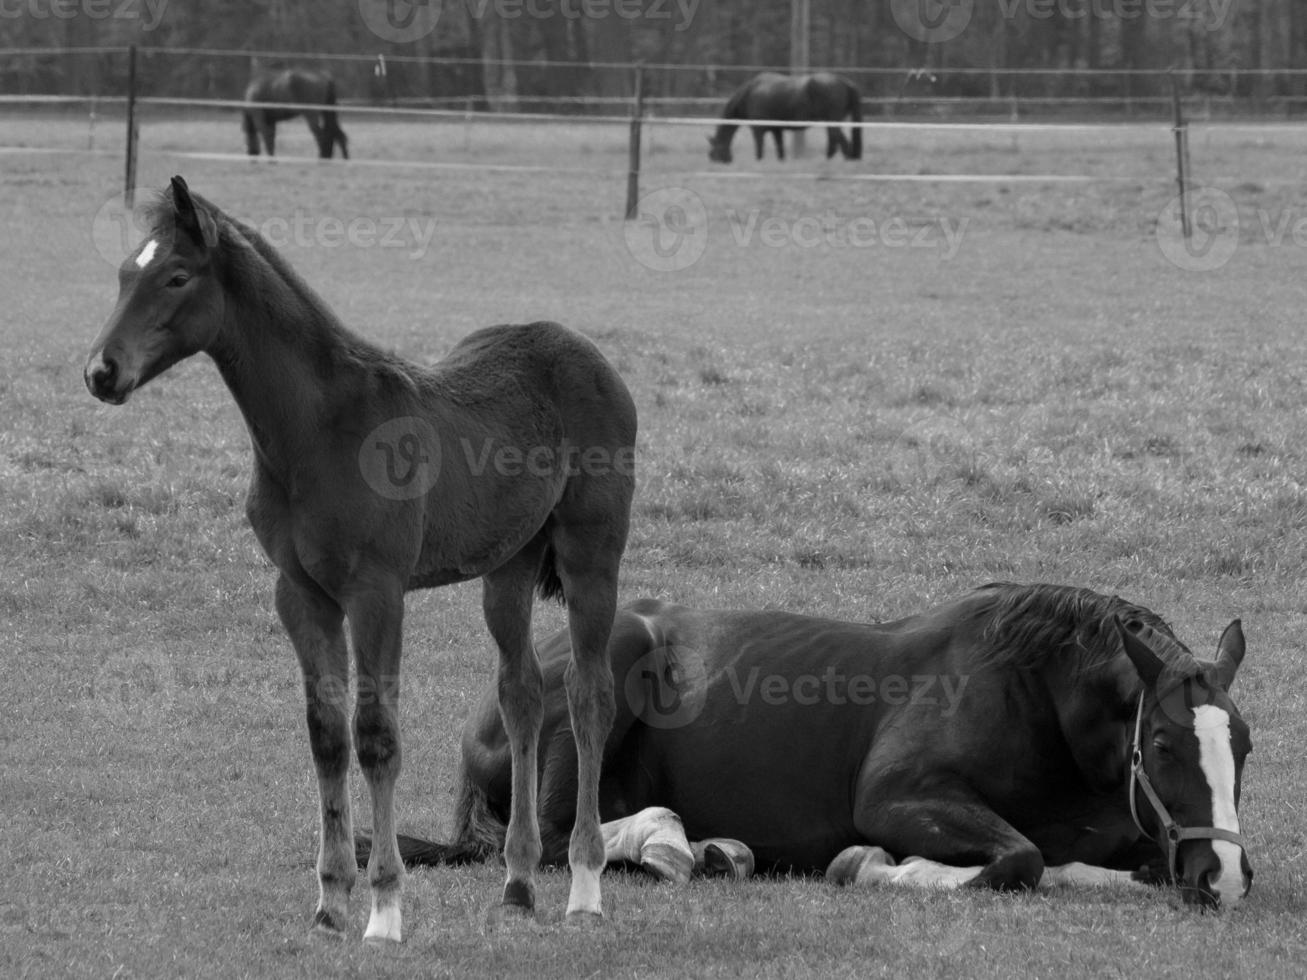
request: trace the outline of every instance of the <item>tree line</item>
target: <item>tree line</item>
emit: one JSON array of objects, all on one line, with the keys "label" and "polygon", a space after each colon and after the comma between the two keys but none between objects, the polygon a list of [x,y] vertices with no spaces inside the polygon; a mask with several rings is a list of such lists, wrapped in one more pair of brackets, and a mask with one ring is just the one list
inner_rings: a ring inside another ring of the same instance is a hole
[{"label": "tree line", "polygon": [[[348,98],[379,101],[468,100],[506,107],[578,105],[581,99],[630,97],[633,72],[617,66],[646,63],[645,93],[654,99],[720,99],[757,67],[790,65],[796,0],[348,0],[336,4],[309,0],[177,0],[6,0],[0,12],[0,46],[13,50],[0,67],[0,88],[7,93],[120,95],[125,83],[121,54],[74,52],[70,49],[139,45],[142,90],[149,94],[238,99],[251,70],[293,61],[267,52],[320,52]],[[1052,106],[1084,99],[1158,99],[1170,90],[1169,68],[1186,93],[1240,99],[1272,111],[1294,113],[1307,98],[1307,53],[1307,5],[1298,0],[807,0],[807,63],[844,71],[870,99],[891,107],[898,101],[981,100]],[[249,52],[238,57],[196,55],[196,48]]]}]

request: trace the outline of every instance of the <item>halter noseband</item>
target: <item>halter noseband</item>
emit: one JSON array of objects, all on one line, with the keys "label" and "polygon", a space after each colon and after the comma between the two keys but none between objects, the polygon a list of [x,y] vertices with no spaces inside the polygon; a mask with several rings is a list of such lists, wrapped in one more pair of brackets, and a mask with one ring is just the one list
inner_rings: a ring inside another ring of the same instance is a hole
[{"label": "halter noseband", "polygon": [[[1176,872],[1178,849],[1181,842],[1192,839],[1218,839],[1233,843],[1246,851],[1243,835],[1215,827],[1183,827],[1174,820],[1153,787],[1143,765],[1141,742],[1144,702],[1145,694],[1141,693],[1137,709],[1127,790],[1131,815],[1138,830],[1145,836],[1163,846],[1167,859],[1169,877],[1172,884],[1178,884]],[[1140,821],[1136,806],[1136,788],[1142,789],[1153,810],[1163,834],[1160,839],[1147,831]]]}]

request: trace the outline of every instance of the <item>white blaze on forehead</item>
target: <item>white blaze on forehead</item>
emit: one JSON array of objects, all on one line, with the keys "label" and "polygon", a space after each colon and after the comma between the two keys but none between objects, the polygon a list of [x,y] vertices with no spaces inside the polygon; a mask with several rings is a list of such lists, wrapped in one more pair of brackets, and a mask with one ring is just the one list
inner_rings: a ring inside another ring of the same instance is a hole
[{"label": "white blaze on forehead", "polygon": [[142,247],[135,260],[135,263],[138,268],[143,269],[151,262],[158,247],[158,241],[155,239],[149,239]]},{"label": "white blaze on forehead", "polygon": [[[1195,733],[1199,743],[1201,767],[1212,795],[1212,821],[1214,827],[1238,834],[1239,825],[1234,796],[1236,771],[1231,742],[1229,715],[1225,710],[1210,704],[1194,707]],[[1225,904],[1232,904],[1241,898],[1243,891],[1241,848],[1230,841],[1212,840],[1211,844],[1221,864],[1219,876],[1210,884]]]}]

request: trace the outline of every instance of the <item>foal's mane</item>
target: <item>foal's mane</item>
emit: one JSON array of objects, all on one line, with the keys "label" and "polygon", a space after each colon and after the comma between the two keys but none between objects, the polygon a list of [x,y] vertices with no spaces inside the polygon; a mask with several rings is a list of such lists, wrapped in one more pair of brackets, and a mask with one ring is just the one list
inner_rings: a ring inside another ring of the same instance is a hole
[{"label": "foal's mane", "polygon": [[1123,653],[1113,620],[1116,616],[1124,623],[1134,620],[1152,628],[1168,648],[1156,651],[1179,676],[1194,676],[1200,670],[1190,651],[1178,640],[1169,624],[1151,610],[1116,596],[1103,595],[1086,588],[1044,584],[1025,585],[994,583],[979,588],[975,595],[982,605],[979,615],[983,621],[979,660],[987,665],[1031,669],[1052,661],[1064,663],[1075,673],[1086,673],[1108,665]]},{"label": "foal's mane", "polygon": [[[218,231],[217,240],[212,246],[220,252],[222,273],[233,292],[252,305],[267,307],[269,314],[259,326],[263,330],[284,332],[295,331],[298,343],[313,346],[369,364],[408,368],[401,360],[388,354],[347,328],[318,294],[256,229],[229,215],[198,194],[191,192],[193,202],[212,217]],[[175,225],[172,191],[164,190],[155,200],[146,205],[143,216],[156,234],[183,234]]]}]

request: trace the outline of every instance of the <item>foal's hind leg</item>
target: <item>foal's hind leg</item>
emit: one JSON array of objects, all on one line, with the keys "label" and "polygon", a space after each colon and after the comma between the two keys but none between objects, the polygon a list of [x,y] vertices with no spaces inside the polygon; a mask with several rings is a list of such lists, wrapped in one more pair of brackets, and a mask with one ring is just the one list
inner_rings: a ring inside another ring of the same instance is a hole
[{"label": "foal's hind leg", "polygon": [[312,924],[315,933],[340,937],[345,930],[349,894],[356,879],[347,775],[349,761],[348,698],[348,657],[342,627],[342,609],[317,590],[296,585],[283,575],[277,580],[276,608],[293,644],[301,666],[306,698],[306,715],[310,744],[317,774],[320,800],[320,832],[318,862],[320,897]]},{"label": "foal's hind leg", "polygon": [[541,856],[541,841],[536,809],[537,793],[537,749],[543,715],[543,685],[540,665],[530,637],[532,593],[539,571],[543,541],[536,539],[507,563],[483,578],[483,606],[486,622],[499,650],[498,690],[500,710],[511,753],[511,802],[504,854],[507,873],[501,906],[530,913],[535,905],[534,873]]},{"label": "foal's hind leg", "polygon": [[599,820],[599,791],[603,750],[615,716],[615,698],[607,648],[616,608],[618,570],[628,528],[625,510],[619,516],[608,512],[592,523],[556,527],[553,539],[557,569],[566,596],[572,645],[572,659],[565,677],[571,723],[577,746],[578,770],[577,812],[568,854],[572,878],[568,913],[569,917],[603,916],[599,878],[605,863],[605,848]]}]

